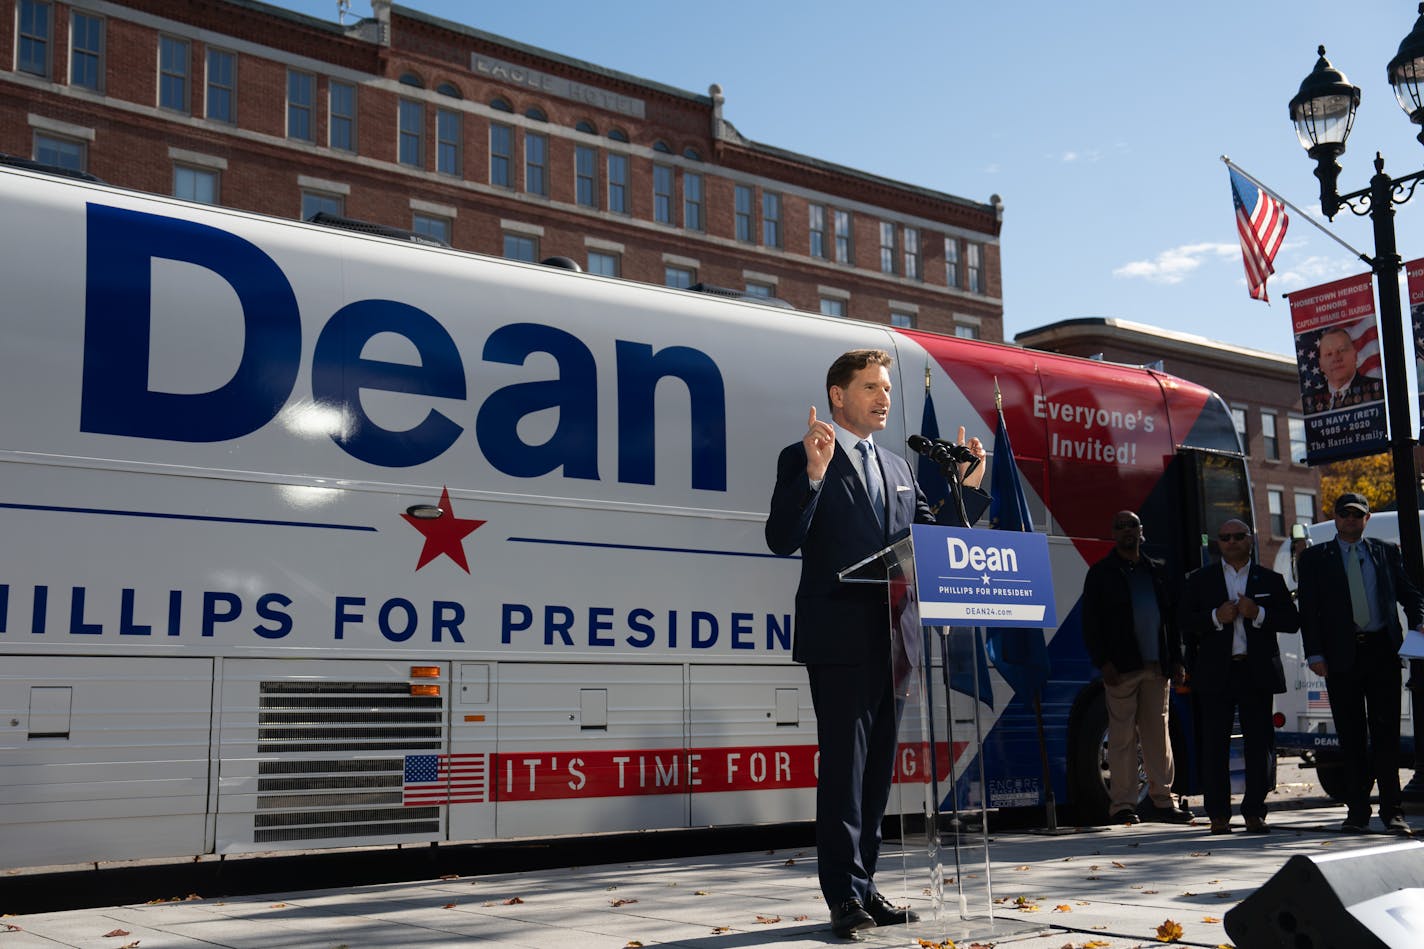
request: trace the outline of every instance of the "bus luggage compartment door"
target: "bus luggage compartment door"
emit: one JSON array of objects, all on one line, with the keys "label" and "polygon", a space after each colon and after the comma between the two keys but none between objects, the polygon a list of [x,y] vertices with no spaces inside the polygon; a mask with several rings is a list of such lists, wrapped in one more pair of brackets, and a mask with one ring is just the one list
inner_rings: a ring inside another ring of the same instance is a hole
[{"label": "bus luggage compartment door", "polygon": [[212,659],[163,657],[8,656],[0,666],[0,868],[196,854],[204,852],[212,691]]},{"label": "bus luggage compartment door", "polygon": [[461,808],[488,808],[488,752],[466,743],[457,789],[448,752],[446,705],[451,693],[449,665],[380,660],[227,659],[222,663],[217,851],[246,852],[439,840],[444,836],[446,809],[459,795]]},{"label": "bus luggage compartment door", "polygon": [[682,665],[502,662],[498,664],[498,753],[493,784],[497,805],[496,824],[499,837],[542,836],[687,827],[688,817],[688,765],[686,761],[683,669]]}]

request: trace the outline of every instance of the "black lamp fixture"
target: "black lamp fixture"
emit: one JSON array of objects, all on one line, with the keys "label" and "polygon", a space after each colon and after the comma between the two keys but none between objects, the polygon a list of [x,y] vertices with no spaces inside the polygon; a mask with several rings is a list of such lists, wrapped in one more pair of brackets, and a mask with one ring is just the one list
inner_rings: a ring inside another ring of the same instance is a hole
[{"label": "black lamp fixture", "polygon": [[1413,123],[1422,126],[1417,138],[1424,145],[1424,93],[1421,93],[1420,84],[1424,77],[1424,2],[1419,7],[1420,16],[1410,33],[1401,41],[1396,55],[1390,61],[1387,68],[1388,80],[1394,91],[1398,102]]},{"label": "black lamp fixture", "polygon": [[1350,83],[1343,73],[1331,65],[1325,56],[1325,48],[1322,44],[1318,49],[1319,58],[1313,70],[1300,85],[1298,93],[1289,102],[1290,115],[1300,142],[1317,164],[1315,175],[1320,180],[1322,212],[1332,220],[1341,205],[1337,189],[1338,178],[1342,169],[1337,160],[1346,150],[1346,144],[1360,100],[1360,89]]}]

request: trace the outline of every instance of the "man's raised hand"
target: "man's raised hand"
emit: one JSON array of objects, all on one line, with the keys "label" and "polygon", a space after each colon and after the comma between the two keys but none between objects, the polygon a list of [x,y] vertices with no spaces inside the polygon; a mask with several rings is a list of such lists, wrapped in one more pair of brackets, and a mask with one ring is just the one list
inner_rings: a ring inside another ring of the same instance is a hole
[{"label": "man's raised hand", "polygon": [[807,458],[807,474],[810,481],[823,480],[833,454],[835,445],[835,432],[830,424],[817,418],[816,409],[812,405],[808,420],[808,430],[803,439],[803,444]]}]

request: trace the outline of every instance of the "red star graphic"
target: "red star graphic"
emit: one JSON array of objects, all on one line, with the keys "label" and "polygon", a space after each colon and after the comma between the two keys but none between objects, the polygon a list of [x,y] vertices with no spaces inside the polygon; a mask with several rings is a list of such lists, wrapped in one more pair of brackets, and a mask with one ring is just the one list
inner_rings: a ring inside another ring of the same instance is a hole
[{"label": "red star graphic", "polygon": [[430,519],[417,518],[405,512],[400,516],[426,537],[416,569],[418,571],[443,553],[466,572],[470,572],[462,542],[464,538],[484,524],[484,520],[462,519],[454,516],[447,487],[443,487],[438,506],[444,513],[441,517]]}]

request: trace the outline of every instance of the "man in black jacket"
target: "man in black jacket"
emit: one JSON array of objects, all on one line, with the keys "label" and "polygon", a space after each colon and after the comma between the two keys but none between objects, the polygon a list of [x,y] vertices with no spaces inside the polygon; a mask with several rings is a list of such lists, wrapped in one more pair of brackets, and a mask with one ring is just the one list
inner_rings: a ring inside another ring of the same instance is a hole
[{"label": "man in black jacket", "polygon": [[1379,818],[1388,831],[1406,835],[1412,832],[1402,813],[1398,768],[1401,706],[1401,665],[1398,653],[1403,637],[1395,604],[1403,608],[1411,628],[1424,629],[1424,597],[1405,571],[1398,545],[1362,537],[1370,515],[1368,501],[1358,493],[1344,493],[1334,501],[1336,539],[1307,548],[1299,555],[1297,566],[1303,647],[1310,670],[1324,677],[1347,779],[1347,815],[1340,829],[1348,833],[1364,833],[1371,817],[1370,790],[1376,782],[1379,790]]},{"label": "man in black jacket", "polygon": [[1299,618],[1283,576],[1252,561],[1252,531],[1242,520],[1231,518],[1220,525],[1217,537],[1221,560],[1192,572],[1186,579],[1180,615],[1194,697],[1201,716],[1201,767],[1206,809],[1213,834],[1230,834],[1230,744],[1234,714],[1239,716],[1244,743],[1245,793],[1240,808],[1248,833],[1267,833],[1265,799],[1269,789],[1269,758],[1273,743],[1272,713],[1273,695],[1286,692],[1276,633],[1297,631]]},{"label": "man in black jacket", "polygon": [[1143,769],[1147,777],[1147,791],[1158,820],[1186,824],[1193,818],[1189,811],[1173,807],[1171,792],[1175,771],[1169,731],[1170,681],[1182,682],[1184,676],[1176,617],[1163,565],[1142,554],[1143,526],[1134,511],[1118,511],[1112,522],[1113,551],[1090,568],[1085,579],[1081,612],[1084,641],[1091,661],[1101,672],[1108,714],[1108,760],[1110,771],[1110,815],[1115,822],[1138,823],[1137,805],[1139,789],[1137,750],[1140,742]]}]

